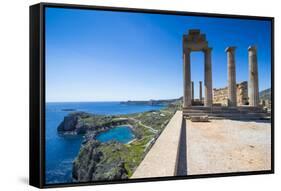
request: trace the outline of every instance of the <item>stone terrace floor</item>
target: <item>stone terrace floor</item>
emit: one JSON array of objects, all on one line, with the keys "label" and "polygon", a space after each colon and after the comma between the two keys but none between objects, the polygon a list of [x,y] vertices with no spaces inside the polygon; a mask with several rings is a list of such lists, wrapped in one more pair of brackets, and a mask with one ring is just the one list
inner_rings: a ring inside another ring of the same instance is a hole
[{"label": "stone terrace floor", "polygon": [[270,121],[244,121],[224,119],[220,120],[212,120],[209,122],[194,122],[182,119],[182,112],[178,111],[173,117],[137,169],[131,178],[165,177],[166,176],[183,176],[195,174],[202,174],[251,171],[271,170],[271,125]]},{"label": "stone terrace floor", "polygon": [[268,121],[246,121],[224,120],[214,120],[210,122],[192,122],[189,120],[186,121],[187,155],[187,174],[203,174],[214,173],[237,172],[247,171],[270,170],[271,166],[271,123]]}]

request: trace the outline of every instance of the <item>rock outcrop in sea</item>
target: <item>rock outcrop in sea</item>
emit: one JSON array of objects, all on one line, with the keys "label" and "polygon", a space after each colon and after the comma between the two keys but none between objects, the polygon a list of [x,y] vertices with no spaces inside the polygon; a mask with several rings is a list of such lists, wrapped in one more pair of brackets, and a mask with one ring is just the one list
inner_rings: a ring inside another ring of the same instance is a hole
[{"label": "rock outcrop in sea", "polygon": [[90,131],[96,134],[100,132],[108,130],[112,126],[124,123],[128,122],[127,121],[122,119],[118,120],[119,119],[114,119],[114,116],[101,115],[97,115],[84,112],[73,112],[64,117],[64,119],[60,124],[57,129],[58,132],[62,134],[85,134]]},{"label": "rock outcrop in sea", "polygon": [[64,117],[64,119],[60,124],[57,129],[60,133],[68,132],[72,132],[78,134],[86,133],[85,132],[87,128],[89,128],[86,123],[81,122],[81,118],[84,118],[89,116],[89,114],[82,112],[74,112],[76,113],[71,113],[68,115]]}]

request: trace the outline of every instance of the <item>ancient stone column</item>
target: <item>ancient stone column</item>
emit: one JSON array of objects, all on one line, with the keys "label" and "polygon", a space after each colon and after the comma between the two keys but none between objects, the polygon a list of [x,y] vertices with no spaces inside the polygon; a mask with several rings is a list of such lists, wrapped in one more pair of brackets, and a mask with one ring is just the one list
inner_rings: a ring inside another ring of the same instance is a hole
[{"label": "ancient stone column", "polygon": [[184,49],[183,56],[183,66],[184,86],[183,104],[183,107],[190,107],[191,105],[191,78],[190,61],[190,49]]},{"label": "ancient stone column", "polygon": [[194,82],[192,80],[191,85],[191,98],[193,102],[194,99]]},{"label": "ancient stone column", "polygon": [[234,46],[230,47],[227,47],[225,51],[226,51],[227,55],[227,59],[228,77],[228,106],[235,107],[237,106],[237,100],[236,83],[236,74],[235,57],[235,51],[236,47],[232,47]]},{"label": "ancient stone column", "polygon": [[249,80],[248,87],[249,101],[249,105],[252,106],[258,106],[259,104],[259,96],[258,77],[258,73],[257,58],[256,46],[251,46],[248,48],[248,52],[249,70]]},{"label": "ancient stone column", "polygon": [[202,100],[202,81],[199,81],[199,98],[201,102]]},{"label": "ancient stone column", "polygon": [[204,106],[211,107],[212,105],[212,71],[211,56],[211,52],[212,48],[206,48],[204,49],[205,67],[205,80],[204,78],[205,93]]}]

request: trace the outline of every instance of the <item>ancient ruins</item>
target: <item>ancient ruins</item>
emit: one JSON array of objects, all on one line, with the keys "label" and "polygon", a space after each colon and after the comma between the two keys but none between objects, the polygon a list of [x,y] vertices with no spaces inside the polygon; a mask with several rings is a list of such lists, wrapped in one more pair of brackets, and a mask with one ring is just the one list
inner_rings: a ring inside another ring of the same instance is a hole
[{"label": "ancient ruins", "polygon": [[[255,46],[250,46],[248,49],[249,71],[249,81],[238,84],[236,82],[236,65],[235,54],[236,46],[230,46],[225,49],[227,56],[227,63],[228,85],[226,88],[220,89],[213,89],[212,80],[212,56],[211,58],[212,48],[207,44],[206,35],[201,33],[200,30],[192,29],[194,30],[189,30],[188,34],[183,34],[183,68],[184,84],[183,107],[183,116],[186,118],[190,118],[193,116],[207,116],[215,118],[224,117],[254,119],[263,118],[266,113],[259,105],[258,69],[257,60],[257,50]],[[202,81],[199,82],[199,99],[194,99],[194,83],[191,79],[191,68],[190,55],[192,51],[202,51],[204,54],[204,91],[205,95],[203,99],[202,94]]]},{"label": "ancient ruins", "polygon": [[[248,48],[249,62],[249,82],[245,81],[237,84],[236,77],[235,47],[231,46],[226,48],[227,59],[228,79],[227,87],[217,89],[212,87],[212,61],[211,56],[212,48],[209,47],[205,35],[198,30],[189,30],[189,33],[183,36],[184,85],[183,109],[176,112],[145,157],[132,176],[132,178],[155,177],[166,177],[217,173],[238,172],[243,172],[257,170],[266,170],[270,169],[270,138],[271,124],[266,120],[259,120],[261,119],[270,118],[270,116],[259,104],[257,57],[256,48],[252,46]],[[199,81],[199,98],[194,98],[194,83],[191,79],[191,70],[190,55],[192,51],[201,51],[204,53],[205,63],[204,84]],[[202,85],[204,85],[205,96],[202,95],[203,92]]]},{"label": "ancient ruins", "polygon": [[[236,98],[237,106],[247,105],[249,104],[248,93],[248,82],[246,81],[242,81],[244,82],[238,83],[236,85]],[[217,105],[226,106],[228,105],[228,87],[223,87],[225,88],[214,88],[213,91],[213,105]]]}]

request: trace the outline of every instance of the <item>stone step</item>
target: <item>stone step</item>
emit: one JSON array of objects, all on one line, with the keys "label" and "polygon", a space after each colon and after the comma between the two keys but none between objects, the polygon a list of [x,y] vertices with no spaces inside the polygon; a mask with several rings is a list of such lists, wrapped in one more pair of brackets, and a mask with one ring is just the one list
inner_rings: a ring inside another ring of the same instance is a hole
[{"label": "stone step", "polygon": [[209,110],[228,110],[237,111],[235,110],[244,111],[265,111],[264,109],[260,107],[244,106],[233,107],[219,106],[208,107],[202,106],[193,106],[191,107],[183,108],[183,110],[190,110],[188,109],[197,110],[206,110],[204,111]]},{"label": "stone step", "polygon": [[253,112],[258,113],[266,113],[267,111],[261,108],[252,109],[252,108],[247,109],[245,108],[239,108],[239,111]]},{"label": "stone step", "polygon": [[193,117],[199,117],[208,116],[209,119],[217,119],[221,118],[221,119],[225,118],[230,119],[249,119],[247,120],[254,119],[267,119],[269,116],[267,114],[255,113],[249,113],[245,115],[246,114],[232,113],[223,113],[225,114],[217,113],[198,113],[187,113],[189,114],[184,114],[184,117],[188,119],[192,118]]},{"label": "stone step", "polygon": [[197,108],[189,108],[183,109],[183,112],[186,113],[207,113],[205,112],[212,113],[244,113],[242,114],[251,113],[267,113],[267,111],[262,109],[262,108],[230,108],[214,108],[210,109],[210,108],[205,109]]},{"label": "stone step", "polygon": [[209,120],[209,119],[208,115],[205,115],[201,116],[190,116],[190,120],[193,122],[208,122]]},{"label": "stone step", "polygon": [[207,111],[193,110],[183,110],[184,113],[233,113],[246,114],[250,112],[244,111],[230,111],[224,110],[226,111],[220,110],[213,111],[215,110]]},{"label": "stone step", "polygon": [[183,110],[184,113],[204,113],[209,112],[211,111],[198,110],[194,110],[191,109],[187,110]]},{"label": "stone step", "polygon": [[186,114],[190,115],[194,114],[195,115],[270,115],[267,113],[260,113],[250,112],[246,113],[242,112],[243,113],[239,112],[212,112],[208,113],[192,112],[183,112],[184,116]]},{"label": "stone step", "polygon": [[[211,120],[221,120],[225,119],[238,120],[268,120],[271,118],[265,117],[255,116],[247,117],[242,115],[240,116],[233,116],[229,117],[213,116],[208,116],[208,119]],[[185,116],[187,117],[183,117],[186,119],[191,119],[191,117]]]}]

